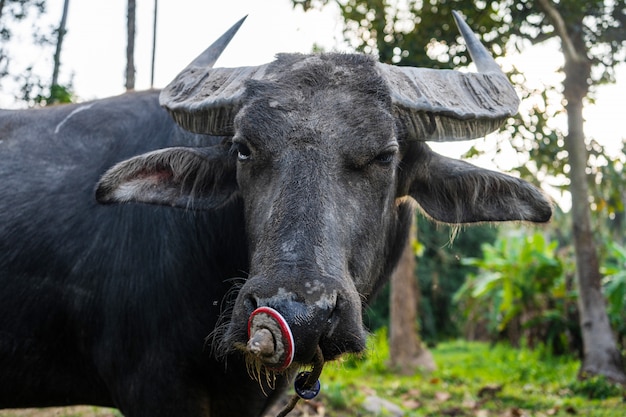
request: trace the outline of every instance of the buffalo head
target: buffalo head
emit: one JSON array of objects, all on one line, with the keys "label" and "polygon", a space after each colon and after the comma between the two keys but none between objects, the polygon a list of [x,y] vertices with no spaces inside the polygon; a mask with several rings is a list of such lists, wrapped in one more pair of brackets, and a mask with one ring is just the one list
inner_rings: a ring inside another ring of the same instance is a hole
[{"label": "buffalo head", "polygon": [[[412,201],[416,201],[424,213],[436,221],[455,224],[514,220],[545,222],[551,217],[551,204],[541,191],[522,180],[435,154],[424,141],[453,141],[481,137],[498,128],[504,120],[516,113],[519,102],[516,93],[491,56],[461,19],[454,15],[479,73],[470,73],[384,65],[367,56],[348,54],[280,54],[274,62],[256,67],[209,68],[213,59],[197,58],[161,94],[161,103],[178,123],[190,131],[228,137],[223,145],[212,148],[171,148],[142,155],[114,166],[102,179],[96,194],[100,202],[147,202],[196,209],[216,209],[235,199],[242,202],[245,215],[250,264],[249,277],[239,290],[226,330],[219,337],[223,352],[240,347],[269,368],[280,370],[290,365],[292,355],[296,363],[310,362],[319,345],[325,359],[364,348],[365,334],[361,321],[361,305],[390,274],[406,241]],[[292,337],[294,346],[284,345]]]}]

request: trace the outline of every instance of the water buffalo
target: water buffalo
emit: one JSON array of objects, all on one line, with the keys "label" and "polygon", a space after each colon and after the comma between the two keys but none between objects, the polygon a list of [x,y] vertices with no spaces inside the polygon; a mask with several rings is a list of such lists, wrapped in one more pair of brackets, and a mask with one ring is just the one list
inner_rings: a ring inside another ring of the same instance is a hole
[{"label": "water buffalo", "polygon": [[368,56],[347,54],[279,55],[272,64],[242,68],[212,68],[216,48],[196,60],[159,94],[153,90],[77,105],[0,113],[0,408],[88,403],[117,407],[127,416],[259,416],[274,401],[300,366],[364,349],[366,333],[361,322],[362,305],[390,275],[405,243],[414,200],[434,220],[453,224],[515,220],[547,222],[552,208],[543,193],[525,181],[435,154],[424,142],[476,138],[492,131],[517,110],[518,98],[500,69],[460,19],[459,25],[479,73],[465,73],[383,65]]}]

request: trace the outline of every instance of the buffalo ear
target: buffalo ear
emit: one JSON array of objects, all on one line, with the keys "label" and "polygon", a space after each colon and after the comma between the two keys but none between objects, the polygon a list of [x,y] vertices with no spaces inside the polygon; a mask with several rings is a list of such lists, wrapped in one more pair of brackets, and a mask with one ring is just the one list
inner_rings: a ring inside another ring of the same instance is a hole
[{"label": "buffalo ear", "polygon": [[482,222],[513,221],[548,222],[552,214],[552,205],[548,197],[540,190],[526,181],[500,173],[483,169],[462,161],[441,156],[431,151],[428,158],[427,169],[419,169],[410,187],[409,193],[429,216],[440,222],[455,224]]},{"label": "buffalo ear", "polygon": [[98,182],[95,195],[97,201],[103,204],[135,202],[204,210],[219,208],[228,202],[237,193],[236,172],[234,158],[230,157],[227,146],[216,146],[208,148],[188,148],[180,147],[163,149],[143,154],[121,162],[109,169]]}]

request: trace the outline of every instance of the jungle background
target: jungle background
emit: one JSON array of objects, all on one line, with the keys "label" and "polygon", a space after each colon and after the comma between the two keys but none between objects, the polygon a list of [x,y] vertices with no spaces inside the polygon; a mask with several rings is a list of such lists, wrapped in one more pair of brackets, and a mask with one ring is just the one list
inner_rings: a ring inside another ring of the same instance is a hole
[{"label": "jungle background", "polygon": [[[454,26],[451,11],[459,11],[509,75],[523,101],[518,115],[509,119],[500,132],[464,147],[464,159],[480,164],[486,160],[545,189],[555,201],[555,215],[549,226],[511,225],[479,225],[457,229],[433,223],[417,212],[407,256],[391,281],[368,308],[364,319],[372,334],[368,353],[326,366],[322,398],[300,406],[295,412],[301,415],[511,415],[626,415],[624,358],[626,354],[626,185],[623,169],[626,162],[626,133],[610,148],[584,130],[583,108],[593,105],[599,87],[613,83],[626,58],[626,0],[512,0],[490,1],[448,0],[289,0],[289,7],[308,14],[335,7],[341,20],[341,42],[335,47],[313,45],[315,52],[335,49],[376,55],[383,63],[466,70],[471,61]],[[72,63],[63,61],[63,38],[71,35],[70,2],[65,0],[56,25],[39,27],[53,0],[0,0],[0,88],[15,99],[16,107],[35,107],[82,100],[65,69]],[[548,84],[530,83],[519,69],[519,58],[534,48],[551,48],[563,61]],[[125,6],[126,44],[115,46],[125,57],[124,90],[135,89],[136,1],[129,0]],[[32,47],[48,55],[49,73],[36,62],[17,71],[11,64],[22,53],[10,42],[27,25],[31,27]],[[0,411],[0,416],[87,415],[117,415],[115,410],[82,408],[58,410]],[[158,47],[154,37],[152,63]]]}]

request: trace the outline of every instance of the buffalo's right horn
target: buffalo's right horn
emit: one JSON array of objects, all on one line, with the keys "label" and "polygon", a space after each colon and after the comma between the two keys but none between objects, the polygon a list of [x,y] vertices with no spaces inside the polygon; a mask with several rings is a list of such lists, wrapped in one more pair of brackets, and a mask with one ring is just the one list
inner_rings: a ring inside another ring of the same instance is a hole
[{"label": "buffalo's right horn", "polygon": [[465,73],[458,71],[394,66],[378,63],[379,72],[386,80],[391,90],[392,101],[399,111],[399,115],[409,136],[415,140],[434,141],[450,141],[470,139],[481,137],[499,128],[507,118],[517,113],[519,99],[513,87],[494,59],[457,12],[453,12],[458,27],[465,41],[469,52],[478,69],[479,73]]}]

